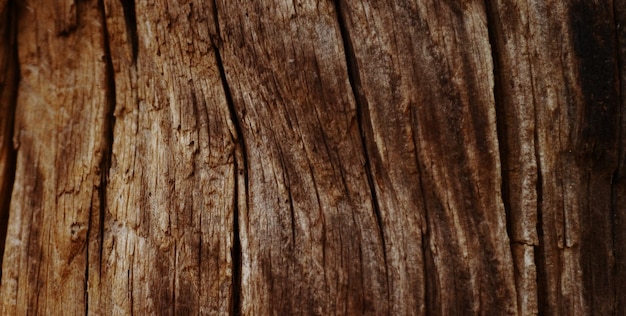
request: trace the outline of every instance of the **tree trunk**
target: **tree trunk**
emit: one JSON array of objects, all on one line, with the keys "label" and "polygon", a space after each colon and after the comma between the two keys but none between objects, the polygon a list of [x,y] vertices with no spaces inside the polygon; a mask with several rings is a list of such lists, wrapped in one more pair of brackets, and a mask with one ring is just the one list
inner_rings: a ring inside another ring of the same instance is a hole
[{"label": "tree trunk", "polygon": [[67,0],[51,5],[41,0],[0,0],[0,252],[0,310],[2,315],[45,314],[219,314],[526,315],[625,315],[626,309],[626,213],[626,0],[596,1],[399,1],[255,1],[233,0],[201,1]]}]

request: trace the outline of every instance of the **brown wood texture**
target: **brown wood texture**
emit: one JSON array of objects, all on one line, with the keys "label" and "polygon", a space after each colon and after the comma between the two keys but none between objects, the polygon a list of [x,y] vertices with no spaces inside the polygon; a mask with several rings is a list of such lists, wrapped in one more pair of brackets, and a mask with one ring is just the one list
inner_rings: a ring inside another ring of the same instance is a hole
[{"label": "brown wood texture", "polygon": [[424,1],[415,4],[380,1],[359,2],[343,1],[341,6],[353,71],[354,87],[363,111],[363,126],[374,177],[387,242],[389,279],[393,281],[391,314],[408,314],[417,306],[418,311],[433,314],[514,314],[516,309],[513,265],[506,228],[506,219],[500,191],[501,184],[493,92],[493,73],[485,8],[482,2],[462,4],[456,2]]},{"label": "brown wood texture", "polygon": [[152,3],[125,1],[104,1],[113,86],[115,100],[114,125],[111,136],[112,147],[102,220],[103,235],[99,274],[95,274],[93,310],[113,311],[125,314],[167,314],[228,313],[231,309],[233,227],[235,200],[235,148],[238,136],[232,123],[212,41],[215,27],[214,10],[202,1],[176,4],[169,1]]},{"label": "brown wood texture", "polygon": [[349,315],[573,315],[626,313],[626,201],[626,0],[529,1],[495,0],[478,1],[232,0],[203,1],[65,0],[51,4],[42,0],[0,1],[0,315],[114,314]]},{"label": "brown wood texture", "polygon": [[[90,250],[89,244],[94,232],[90,224],[99,214],[101,178],[103,173],[101,163],[106,151],[107,104],[106,99],[106,56],[104,52],[104,35],[101,17],[96,1],[77,3],[60,3],[56,7],[27,2],[11,4],[18,6],[17,38],[20,78],[14,121],[15,127],[14,141],[17,152],[16,165],[5,246],[1,286],[2,314],[83,314],[87,307],[87,284]],[[59,14],[58,10],[66,10],[74,14]]]},{"label": "brown wood texture", "polygon": [[616,300],[615,257],[616,242],[613,235],[620,230],[614,221],[622,208],[615,197],[619,194],[619,176],[618,163],[621,133],[620,124],[621,106],[619,87],[619,60],[624,55],[617,49],[616,36],[619,14],[610,1],[574,1],[570,3],[533,1],[521,4],[515,1],[490,1],[490,12],[497,81],[496,86],[496,102],[499,113],[506,202],[508,208],[513,254],[515,258],[519,308],[522,314],[542,313],[553,314],[612,314],[615,310]]}]

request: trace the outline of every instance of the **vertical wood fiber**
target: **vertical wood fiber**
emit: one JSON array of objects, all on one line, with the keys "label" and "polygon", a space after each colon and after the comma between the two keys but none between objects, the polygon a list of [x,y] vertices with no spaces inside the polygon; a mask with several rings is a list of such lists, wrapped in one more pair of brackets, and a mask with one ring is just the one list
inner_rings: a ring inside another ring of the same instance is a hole
[{"label": "vertical wood fiber", "polygon": [[626,180],[626,1],[524,1],[498,0],[441,1],[273,0],[162,1],[104,0],[22,1],[0,0],[0,251],[4,250],[0,278],[0,315],[46,314],[175,314],[288,315],[295,314],[444,315],[625,314],[626,305]]},{"label": "vertical wood fiber", "polygon": [[232,122],[213,43],[215,32],[214,8],[202,1],[189,1],[185,3],[106,0],[104,4],[115,101],[112,152],[106,189],[106,204],[103,210],[103,242],[100,261],[101,270],[93,273],[100,283],[94,285],[95,296],[90,304],[90,311],[97,315],[100,311],[127,314],[226,314],[232,311],[233,275],[232,258],[236,176],[235,149],[238,137]]},{"label": "vertical wood fiber", "polygon": [[90,225],[91,217],[98,214],[100,178],[103,171],[100,167],[107,146],[105,137],[107,105],[106,98],[106,59],[102,24],[94,23],[101,20],[97,1],[65,2],[72,14],[57,15],[54,7],[42,1],[25,1],[14,4],[18,18],[17,38],[20,78],[15,116],[16,167],[10,209],[0,292],[0,313],[4,315],[41,314],[83,314],[86,310],[87,297],[88,241],[93,229]]}]

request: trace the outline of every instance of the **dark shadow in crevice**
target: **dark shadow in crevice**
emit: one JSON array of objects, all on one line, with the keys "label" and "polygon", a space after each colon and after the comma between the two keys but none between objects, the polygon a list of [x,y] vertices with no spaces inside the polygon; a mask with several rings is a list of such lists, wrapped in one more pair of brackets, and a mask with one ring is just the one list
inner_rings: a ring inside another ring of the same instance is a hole
[{"label": "dark shadow in crevice", "polygon": [[17,98],[20,78],[19,69],[19,63],[17,55],[17,10],[13,1],[9,1],[6,5],[5,12],[0,13],[3,21],[6,25],[0,27],[2,32],[0,41],[10,44],[5,47],[8,54],[6,62],[6,68],[1,70],[6,71],[5,82],[0,87],[0,102],[7,102],[7,111],[2,115],[4,119],[7,119],[5,129],[2,133],[6,136],[2,141],[7,145],[6,162],[4,173],[6,178],[0,180],[4,182],[0,186],[3,190],[0,193],[0,281],[2,278],[2,265],[8,226],[12,191],[15,179],[16,165],[16,158],[17,152],[13,145],[13,138]]},{"label": "dark shadow in crevice", "polygon": [[626,81],[624,83],[626,66],[626,8],[624,8],[625,1],[613,0],[613,12],[614,24],[616,35],[616,47],[615,51],[617,64],[618,67],[617,72],[618,76],[617,81],[620,106],[619,113],[617,166],[612,177],[612,182],[611,211],[613,219],[613,233],[612,238],[613,250],[615,257],[615,264],[613,274],[616,278],[616,284],[613,295],[617,298],[615,315],[621,315],[626,313],[626,296],[618,294],[626,291],[626,203],[626,160]]},{"label": "dark shadow in crevice", "polygon": [[[113,66],[111,51],[109,43],[109,34],[106,22],[106,18],[104,10],[103,0],[100,0],[104,35],[104,44],[106,63],[106,99],[107,105],[106,109],[105,134],[105,150],[100,167],[101,175],[99,191],[100,197],[99,232],[100,236],[99,247],[100,252],[99,256],[101,265],[103,256],[102,251],[104,232],[105,213],[107,200],[106,193],[112,161],[114,138],[114,129],[116,121],[114,113],[116,105],[116,95],[115,74]],[[99,271],[102,271],[101,266]]]},{"label": "dark shadow in crevice", "polygon": [[579,155],[577,163],[586,169],[585,175],[587,182],[583,198],[586,204],[581,211],[580,246],[582,285],[586,290],[583,294],[589,309],[600,314],[607,314],[616,300],[614,267],[615,253],[615,244],[609,244],[614,238],[616,211],[609,199],[613,199],[613,183],[609,176],[615,173],[619,163],[620,119],[622,105],[619,89],[619,59],[617,38],[615,33],[618,29],[611,11],[613,7],[585,1],[573,3],[569,9],[569,27],[573,51],[573,59],[577,74],[575,84],[579,85],[576,91],[582,99],[580,119],[572,118],[578,125],[574,135],[578,138],[577,151]]},{"label": "dark shadow in crevice", "polygon": [[[616,176],[619,182],[626,178],[626,92],[626,82],[622,81],[626,78],[626,48],[626,8],[621,7],[616,3],[620,0],[613,0],[613,14],[616,37],[616,45],[615,50],[617,70],[618,99],[620,103],[618,127],[618,164],[616,170]],[[620,1],[625,3],[626,5],[626,1]]]},{"label": "dark shadow in crevice", "polygon": [[98,205],[91,205],[89,217],[89,225],[87,231],[87,237],[85,273],[85,315],[89,314],[89,274],[91,263],[90,245],[93,239],[98,239],[98,273],[100,278],[102,274],[104,231],[104,223],[107,199],[106,194],[108,180],[111,163],[113,142],[114,141],[113,130],[115,122],[114,111],[116,100],[115,83],[111,52],[109,44],[109,35],[107,27],[106,15],[103,0],[98,0],[98,6],[101,16],[102,33],[105,63],[105,100],[103,138],[103,151],[101,159],[99,163],[99,174],[100,178],[97,187]]},{"label": "dark shadow in crevice", "polygon": [[[235,181],[233,201],[234,209],[233,228],[233,246],[231,250],[232,266],[232,275],[230,315],[238,316],[242,314],[241,297],[242,287],[241,283],[242,275],[242,250],[240,236],[240,210],[239,206],[240,198],[240,192],[245,195],[246,205],[248,205],[247,199],[248,181],[248,164],[247,151],[243,135],[240,118],[238,117],[237,112],[232,96],[231,90],[228,83],[223,61],[222,60],[220,50],[222,43],[218,15],[217,1],[213,1],[215,27],[216,33],[212,38],[214,52],[229,111],[234,128],[237,135],[233,135],[233,140],[236,144],[242,161],[239,161],[237,153],[235,153],[234,166],[234,175]],[[240,191],[240,184],[243,179],[245,193]]]},{"label": "dark shadow in crevice", "polygon": [[138,53],[138,38],[136,17],[135,0],[120,0],[122,4],[128,38],[131,45],[132,57],[133,64],[136,64]]},{"label": "dark shadow in crevice", "polygon": [[[497,34],[497,24],[502,22],[496,14],[498,13],[491,0],[485,0],[488,33],[492,56],[494,83],[494,97],[496,116],[496,123],[501,171],[501,193],[506,215],[506,228],[510,243],[511,255],[515,256],[514,245],[530,245],[527,240],[515,240],[514,227],[520,223],[515,223],[510,195],[512,190],[509,184],[513,181],[508,172],[514,168],[511,156],[507,147],[509,140],[508,128],[511,123],[507,121],[508,111],[503,89],[507,75],[502,69],[502,64],[499,44],[503,39],[504,34]],[[543,195],[542,182],[542,172],[539,154],[539,144],[537,124],[535,124],[534,134],[535,156],[537,167],[536,195],[537,201],[537,218],[536,229],[539,240],[543,240],[542,203]],[[542,306],[548,303],[541,301],[548,296],[544,291],[548,285],[540,283],[546,280],[545,259],[543,255],[545,250],[540,242],[539,247],[533,245],[535,264],[537,275],[537,295],[540,314],[544,312]],[[516,258],[513,258],[516,292],[522,288],[517,276],[522,273],[522,267],[518,266]],[[519,299],[521,294],[517,293],[518,301],[518,309],[523,302]]]},{"label": "dark shadow in crevice", "polygon": [[492,57],[492,65],[494,81],[494,97],[496,117],[496,124],[498,144],[501,167],[501,193],[506,215],[506,224],[507,232],[512,243],[514,243],[512,232],[513,226],[511,212],[511,203],[509,195],[510,187],[509,188],[510,178],[508,172],[510,169],[508,151],[506,145],[508,142],[508,134],[507,127],[505,101],[503,96],[502,83],[501,65],[497,36],[494,26],[497,23],[494,10],[489,0],[485,0],[485,5],[487,21],[487,27]]}]

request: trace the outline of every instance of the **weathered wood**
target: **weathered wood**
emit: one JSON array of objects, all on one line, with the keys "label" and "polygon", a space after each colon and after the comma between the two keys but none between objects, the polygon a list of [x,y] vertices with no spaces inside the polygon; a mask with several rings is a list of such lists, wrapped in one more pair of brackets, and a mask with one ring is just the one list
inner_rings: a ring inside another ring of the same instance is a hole
[{"label": "weathered wood", "polygon": [[[513,257],[515,262],[518,310],[521,315],[532,315],[538,313],[537,299],[537,273],[535,263],[535,249],[540,243],[537,231],[538,209],[540,201],[538,195],[538,164],[536,116],[534,97],[531,59],[528,42],[534,40],[528,34],[529,24],[534,22],[529,20],[529,3],[521,3],[514,6],[512,1],[493,1],[488,2],[493,49],[497,52],[494,56],[496,79],[495,93],[497,100],[498,126],[501,137],[501,156],[503,176],[504,201],[508,211],[509,227]],[[515,74],[516,80],[511,80],[510,74]]]},{"label": "weathered wood", "polygon": [[449,1],[422,1],[418,3],[375,1],[362,2],[341,0],[343,17],[346,22],[347,43],[351,46],[355,88],[363,111],[363,125],[383,220],[391,293],[392,314],[410,314],[416,310],[422,314],[515,314],[516,308],[512,261],[506,229],[506,216],[501,198],[501,186],[493,86],[492,65],[484,4],[480,1],[457,2]]},{"label": "weathered wood", "polygon": [[51,5],[41,0],[0,0],[0,252],[5,247],[0,278],[0,315],[45,314],[383,314],[398,315],[481,314],[617,314],[626,314],[626,309],[626,215],[626,1],[469,1],[241,0],[199,1],[65,0]]},{"label": "weathered wood", "polygon": [[[45,314],[82,314],[86,311],[88,258],[90,250],[87,239],[98,229],[90,226],[91,217],[98,214],[97,206],[101,203],[98,192],[102,171],[100,167],[106,148],[106,61],[101,15],[96,1],[64,2],[51,7],[44,1],[23,1],[17,6],[19,17],[17,34],[20,77],[17,105],[15,112],[15,142],[17,157],[0,291],[0,313],[4,315]],[[71,14],[57,15],[56,8],[68,9]]]},{"label": "weathered wood", "polygon": [[192,1],[177,4],[170,1],[142,2],[106,0],[104,4],[115,96],[113,142],[103,218],[103,242],[100,261],[101,270],[91,274],[100,280],[90,293],[89,311],[95,314],[226,314],[232,311],[233,273],[232,251],[236,169],[235,152],[238,137],[233,126],[211,38],[215,33],[214,8],[203,1]]},{"label": "weathered wood", "polygon": [[517,272],[518,300],[521,314],[587,314],[591,313],[608,314],[614,312],[616,289],[612,275],[615,268],[614,258],[613,219],[617,210],[612,194],[612,179],[617,168],[620,110],[618,87],[617,60],[613,6],[603,1],[577,1],[565,3],[557,1],[531,1],[526,3],[492,0],[490,13],[496,63],[498,106],[502,138],[504,175],[510,227]]},{"label": "weathered wood", "polygon": [[340,31],[333,2],[327,1],[307,1],[297,2],[273,1],[257,2],[228,0],[216,2],[222,45],[220,50],[245,144],[247,167],[247,188],[239,202],[242,252],[242,314],[327,314],[335,312],[346,314],[386,314],[389,310],[384,246],[368,181],[364,155],[358,127],[356,108],[348,77]]}]

